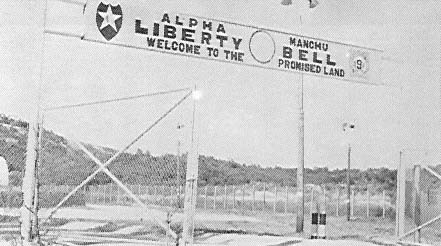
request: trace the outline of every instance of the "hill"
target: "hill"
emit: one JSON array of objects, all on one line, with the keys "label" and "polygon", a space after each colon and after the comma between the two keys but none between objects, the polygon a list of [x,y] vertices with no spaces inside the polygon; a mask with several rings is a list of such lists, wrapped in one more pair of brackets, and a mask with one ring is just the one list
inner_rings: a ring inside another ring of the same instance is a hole
[{"label": "hill", "polygon": [[[85,154],[66,139],[45,128],[43,132],[42,154],[40,165],[40,183],[45,184],[70,185],[78,184],[98,167]],[[223,160],[210,156],[201,155],[199,161],[199,177],[198,181],[200,185],[246,184],[264,182],[295,186],[296,182],[296,168],[269,167],[262,167],[258,165],[251,165],[241,164],[232,160]],[[174,184],[176,179],[176,170],[177,156],[170,154],[154,156],[147,151],[138,150],[137,153],[124,153],[117,158],[109,166],[109,170],[124,182],[130,184]],[[12,183],[16,185],[20,185],[25,161],[26,139],[28,126],[26,122],[0,114],[0,155],[4,156],[7,161]],[[369,183],[389,190],[394,189],[396,182],[396,171],[385,168],[371,169],[364,170],[351,169],[354,184],[363,185]],[[305,173],[305,182],[316,184],[334,184],[345,183],[346,177],[346,169],[330,170],[326,168],[306,168]],[[117,150],[86,144],[87,148],[103,162],[111,157]],[[89,184],[104,184],[110,182],[110,178],[101,172]],[[182,181],[185,176],[186,153],[180,156]]]}]

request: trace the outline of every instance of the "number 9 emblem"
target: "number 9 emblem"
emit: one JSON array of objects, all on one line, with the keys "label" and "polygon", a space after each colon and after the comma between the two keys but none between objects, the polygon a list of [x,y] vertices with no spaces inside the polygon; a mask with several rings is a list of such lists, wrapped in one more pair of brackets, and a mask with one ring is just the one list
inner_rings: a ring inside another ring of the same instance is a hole
[{"label": "number 9 emblem", "polygon": [[352,69],[352,73],[355,75],[361,76],[366,75],[369,69],[368,56],[366,53],[362,52],[354,52],[351,57],[350,61],[350,65]]}]

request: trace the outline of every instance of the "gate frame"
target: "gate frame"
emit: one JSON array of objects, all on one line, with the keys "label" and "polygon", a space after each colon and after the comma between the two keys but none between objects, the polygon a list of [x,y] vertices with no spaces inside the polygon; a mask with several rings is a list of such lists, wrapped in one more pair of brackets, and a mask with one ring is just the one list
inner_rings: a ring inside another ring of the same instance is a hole
[{"label": "gate frame", "polygon": [[[406,165],[402,163],[402,158],[405,150],[401,150],[400,153],[399,164],[397,174],[397,190],[396,213],[396,228],[395,228],[397,240],[398,243],[407,243],[414,244],[411,242],[404,241],[405,238],[413,234],[417,235],[418,243],[421,243],[420,233],[421,229],[441,220],[441,213],[434,218],[422,224],[417,226],[409,231],[405,232],[405,198],[406,176]],[[435,177],[441,180],[441,174],[439,174],[431,168],[426,164],[424,164],[425,160],[413,164],[414,168],[414,176],[416,180],[415,186],[419,186],[421,168],[427,171]],[[419,201],[415,201],[415,207],[420,206]],[[417,189],[416,196],[420,196],[420,193]],[[428,150],[416,150],[419,151],[430,151]]]}]

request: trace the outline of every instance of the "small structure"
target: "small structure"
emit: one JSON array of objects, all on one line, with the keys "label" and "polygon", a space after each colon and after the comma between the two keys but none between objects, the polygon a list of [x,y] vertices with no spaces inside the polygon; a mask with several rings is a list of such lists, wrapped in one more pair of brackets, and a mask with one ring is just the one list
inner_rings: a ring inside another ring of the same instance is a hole
[{"label": "small structure", "polygon": [[9,184],[9,175],[8,166],[6,161],[4,157],[2,156],[0,156],[0,186],[8,186]]}]

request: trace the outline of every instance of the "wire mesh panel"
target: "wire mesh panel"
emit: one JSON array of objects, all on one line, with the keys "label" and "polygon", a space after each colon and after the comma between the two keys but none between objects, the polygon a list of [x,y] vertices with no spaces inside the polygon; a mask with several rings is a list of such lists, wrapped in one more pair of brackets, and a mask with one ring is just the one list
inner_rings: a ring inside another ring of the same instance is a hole
[{"label": "wire mesh panel", "polygon": [[40,209],[40,226],[42,236],[48,241],[76,236],[84,239],[88,236],[98,237],[105,235],[108,240],[116,240],[121,238],[149,242],[161,242],[176,241],[182,229],[182,203],[184,195],[182,187],[185,183],[185,174],[192,117],[192,109],[190,101],[191,89],[180,89],[120,99],[89,102],[81,102],[59,107],[49,107],[45,110],[41,144],[38,178],[39,183],[38,202]]},{"label": "wire mesh panel", "polygon": [[434,245],[441,245],[441,236],[439,233],[441,226],[441,206],[439,202],[441,198],[439,194],[441,190],[441,168],[440,163],[436,163],[435,153],[423,150],[403,151],[402,161],[405,178],[404,197],[404,213],[405,217],[404,224],[404,235],[400,235],[401,239],[405,241],[411,241],[421,243],[426,243]]}]

